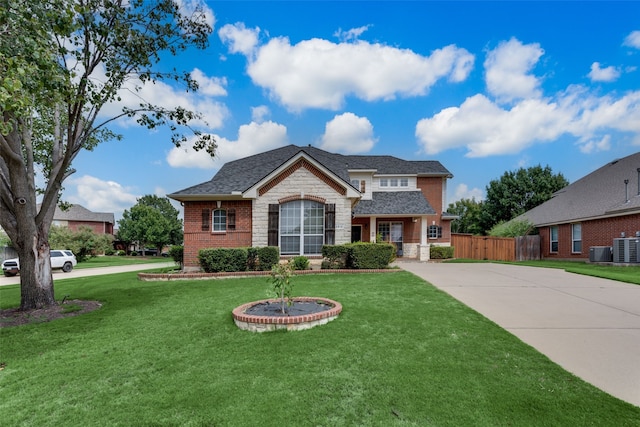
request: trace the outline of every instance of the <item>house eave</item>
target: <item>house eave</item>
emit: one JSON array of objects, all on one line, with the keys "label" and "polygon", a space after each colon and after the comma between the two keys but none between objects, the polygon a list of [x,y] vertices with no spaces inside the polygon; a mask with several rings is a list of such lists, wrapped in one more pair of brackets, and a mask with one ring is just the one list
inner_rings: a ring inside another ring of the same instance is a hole
[{"label": "house eave", "polygon": [[640,214],[640,210],[634,209],[635,210],[622,211],[618,211],[614,213],[610,213],[599,215],[583,217],[566,219],[556,221],[541,223],[534,224],[534,226],[538,228],[543,227],[584,222],[612,218],[626,216],[631,215]]},{"label": "house eave", "polygon": [[228,200],[241,200],[245,199],[240,192],[239,194],[168,194],[167,197],[174,200],[182,202],[207,201]]}]

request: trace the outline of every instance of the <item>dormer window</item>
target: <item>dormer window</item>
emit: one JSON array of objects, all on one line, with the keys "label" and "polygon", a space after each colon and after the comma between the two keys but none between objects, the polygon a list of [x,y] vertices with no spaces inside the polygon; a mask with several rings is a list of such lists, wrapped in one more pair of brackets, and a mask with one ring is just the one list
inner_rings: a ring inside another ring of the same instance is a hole
[{"label": "dormer window", "polygon": [[365,193],[366,191],[366,181],[364,180],[353,179],[352,181],[351,179],[351,184],[354,188],[358,189],[361,193]]},{"label": "dormer window", "polygon": [[380,187],[388,187],[388,179],[384,178],[381,178],[380,181]]}]

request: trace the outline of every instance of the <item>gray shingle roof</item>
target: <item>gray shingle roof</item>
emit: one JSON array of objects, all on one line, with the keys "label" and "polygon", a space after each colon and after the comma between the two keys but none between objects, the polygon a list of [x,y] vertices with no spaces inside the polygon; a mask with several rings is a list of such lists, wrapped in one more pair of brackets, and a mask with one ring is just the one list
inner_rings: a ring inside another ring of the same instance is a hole
[{"label": "gray shingle roof", "polygon": [[378,174],[404,174],[452,176],[450,172],[438,161],[409,161],[390,156],[356,156],[331,153],[311,146],[303,146],[289,145],[283,147],[226,163],[211,180],[176,192],[167,196],[178,200],[185,196],[192,196],[231,195],[233,191],[244,192],[301,151],[305,153],[345,182],[349,183],[349,170],[367,170],[376,169]]},{"label": "gray shingle roof", "polygon": [[420,191],[401,191],[397,192],[372,192],[372,200],[360,200],[353,210],[353,215],[398,215],[407,216],[432,215],[437,213],[435,211]]},{"label": "gray shingle roof", "polygon": [[[639,177],[640,159],[640,151],[627,157],[610,162],[598,169],[557,192],[550,200],[523,214],[520,218],[527,218],[537,226],[566,223],[625,213],[640,213]],[[629,180],[626,195],[624,180]]]},{"label": "gray shingle roof", "polygon": [[93,212],[77,204],[73,204],[67,211],[63,210],[56,206],[53,220],[70,221],[104,222],[114,224],[115,222],[114,217],[114,213],[103,213]]}]

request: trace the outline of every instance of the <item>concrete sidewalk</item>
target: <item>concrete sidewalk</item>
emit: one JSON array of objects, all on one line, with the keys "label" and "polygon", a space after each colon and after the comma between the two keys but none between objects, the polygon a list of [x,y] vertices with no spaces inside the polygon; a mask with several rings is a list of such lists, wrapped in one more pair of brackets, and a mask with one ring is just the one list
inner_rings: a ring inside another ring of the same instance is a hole
[{"label": "concrete sidewalk", "polygon": [[536,349],[570,372],[610,394],[640,407],[640,286],[615,281],[568,273],[562,270],[488,263],[429,263],[398,261],[400,267],[417,275],[483,315]]},{"label": "concrete sidewalk", "polygon": [[[65,273],[57,269],[53,271],[53,277],[54,283],[58,280],[74,278],[118,273],[136,271],[141,271],[176,266],[175,262],[169,260],[168,262],[139,264],[135,264],[123,266],[75,269],[68,273]],[[20,276],[6,277],[0,275],[0,286],[20,283]]]}]

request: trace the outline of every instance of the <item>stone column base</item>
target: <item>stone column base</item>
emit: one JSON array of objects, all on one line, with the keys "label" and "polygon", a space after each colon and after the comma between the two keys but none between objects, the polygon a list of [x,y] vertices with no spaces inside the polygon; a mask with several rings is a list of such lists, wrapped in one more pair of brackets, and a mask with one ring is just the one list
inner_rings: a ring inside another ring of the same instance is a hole
[{"label": "stone column base", "polygon": [[418,254],[417,259],[420,261],[429,261],[430,259],[430,245],[418,245]]}]

